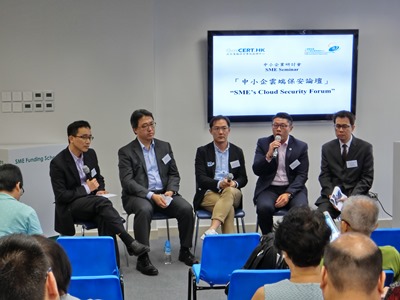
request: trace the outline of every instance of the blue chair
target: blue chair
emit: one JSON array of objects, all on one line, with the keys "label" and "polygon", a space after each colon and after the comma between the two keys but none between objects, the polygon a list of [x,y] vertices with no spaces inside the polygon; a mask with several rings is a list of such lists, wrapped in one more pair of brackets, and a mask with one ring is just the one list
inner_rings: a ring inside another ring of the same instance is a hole
[{"label": "blue chair", "polygon": [[372,232],[371,237],[372,240],[379,246],[391,246],[395,247],[399,252],[400,250],[400,228],[377,228],[376,230]]},{"label": "blue chair", "polygon": [[290,278],[290,269],[268,270],[245,270],[235,270],[232,274],[230,280],[229,291],[228,296],[228,300],[250,300],[254,294],[257,289],[265,284],[275,283],[282,280]]},{"label": "blue chair", "polygon": [[[154,212],[153,217],[152,215],[152,220],[166,220],[167,234],[167,238],[170,242],[169,218],[170,219],[174,218],[172,217],[170,217],[160,212]],[[131,214],[127,214],[126,221],[126,230],[128,233],[129,227],[129,218]],[[125,247],[124,247],[126,261],[128,268],[129,266],[129,257]]]},{"label": "blue chair", "polygon": [[[203,209],[200,209],[195,211],[195,223],[196,225],[194,243],[193,254],[195,255],[196,251],[200,221],[202,219],[208,219],[210,220],[212,216],[212,213],[208,211]],[[241,219],[242,228],[242,232],[245,233],[245,226],[244,221],[245,213],[243,209],[239,208],[235,209],[235,215],[237,231],[238,233],[240,232],[239,225],[239,219]]]},{"label": "blue chair", "polygon": [[72,276],[70,284],[68,291],[68,293],[80,299],[97,299],[118,300],[123,300],[123,295],[121,291],[120,281],[118,277],[113,275],[109,275],[105,276]]},{"label": "blue chair", "polygon": [[[188,277],[188,299],[192,298],[192,287],[193,289],[193,299],[197,300],[197,290],[224,289],[230,278],[230,276],[234,270],[242,268],[248,258],[259,242],[261,236],[257,233],[239,233],[237,234],[223,234],[206,236],[203,242],[202,254],[200,264],[196,264],[189,268]],[[208,285],[199,285],[200,280]]]},{"label": "blue chair", "polygon": [[391,270],[382,270],[384,271],[386,275],[385,284],[384,286],[388,286],[393,282],[394,276],[394,272]]}]

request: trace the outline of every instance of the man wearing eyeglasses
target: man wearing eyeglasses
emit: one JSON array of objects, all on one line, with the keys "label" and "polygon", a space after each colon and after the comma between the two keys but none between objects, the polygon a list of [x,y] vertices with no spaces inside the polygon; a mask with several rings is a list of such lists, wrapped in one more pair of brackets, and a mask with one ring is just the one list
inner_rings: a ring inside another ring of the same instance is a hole
[{"label": "man wearing eyeglasses", "polygon": [[[179,260],[190,266],[198,262],[191,252],[194,223],[193,208],[179,193],[180,177],[170,144],[154,138],[156,125],[151,111],[140,109],[133,112],[130,120],[132,129],[137,138],[118,151],[119,163],[119,175],[121,183],[123,207],[128,214],[135,214],[133,227],[137,240],[145,245],[149,245],[149,240],[152,217],[155,212],[160,212],[166,215],[177,219],[181,247],[179,254]],[[138,257],[136,269],[145,275],[154,276],[158,274],[158,270],[151,262],[147,253]]]},{"label": "man wearing eyeglasses", "polygon": [[109,199],[102,196],[107,193],[105,187],[104,177],[101,175],[96,153],[90,146],[93,137],[91,133],[91,128],[89,123],[85,121],[75,121],[69,125],[67,129],[68,141],[68,147],[55,156],[50,163],[50,172],[51,182],[55,198],[55,230],[63,235],[75,235],[75,230],[74,221],[88,221],[97,223],[99,236],[113,236],[116,247],[117,259],[119,258],[116,238],[117,234],[125,244],[130,255],[140,255],[149,251],[148,247],[139,243],[130,236],[126,231],[123,225],[123,221]]},{"label": "man wearing eyeglasses", "polygon": [[272,135],[268,137],[260,138],[257,143],[253,165],[253,172],[259,177],[257,181],[253,200],[256,207],[258,218],[258,223],[264,235],[272,231],[273,221],[273,216],[276,211],[282,209],[290,209],[291,207],[308,205],[307,190],[305,184],[308,178],[309,163],[308,154],[308,147],[306,143],[289,134],[293,128],[293,120],[291,116],[283,111],[275,115],[272,119]]},{"label": "man wearing eyeglasses", "polygon": [[0,166],[0,237],[14,233],[35,234],[41,234],[43,233],[37,214],[33,208],[19,201],[24,192],[22,174],[18,166],[11,164],[5,164]]},{"label": "man wearing eyeglasses", "polygon": [[217,234],[216,229],[221,226],[222,233],[234,233],[234,209],[241,206],[242,196],[240,189],[244,187],[248,182],[245,165],[244,155],[242,149],[227,141],[230,131],[230,122],[229,118],[220,115],[212,118],[209,123],[209,131],[213,138],[213,142],[198,148],[195,160],[196,187],[196,193],[194,199],[194,209],[202,208],[212,212],[211,225],[205,232],[203,236]]},{"label": "man wearing eyeglasses", "polygon": [[333,219],[337,218],[341,212],[333,206],[329,200],[333,191],[336,186],[340,188],[342,193],[348,197],[352,195],[367,195],[372,185],[374,173],[373,158],[373,148],[371,144],[352,135],[355,125],[355,116],[351,112],[342,110],[333,115],[334,129],[337,138],[323,145],[321,153],[321,171],[319,176],[319,180],[321,187],[321,195],[315,203],[320,211],[328,211]]}]

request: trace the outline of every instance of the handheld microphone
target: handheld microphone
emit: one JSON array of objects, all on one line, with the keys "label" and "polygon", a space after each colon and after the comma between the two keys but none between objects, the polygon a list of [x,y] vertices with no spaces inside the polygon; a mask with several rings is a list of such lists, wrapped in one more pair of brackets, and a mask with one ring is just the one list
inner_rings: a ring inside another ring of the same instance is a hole
[{"label": "handheld microphone", "polygon": [[[276,158],[278,154],[278,147],[276,147],[273,152],[273,158]],[[275,141],[276,141],[280,142],[282,138],[281,137],[280,135],[276,135],[275,137]]]},{"label": "handheld microphone", "polygon": [[227,181],[230,182],[232,181],[234,177],[232,173],[228,173],[226,177]]},{"label": "handheld microphone", "polygon": [[85,164],[82,168],[82,169],[84,172],[86,176],[87,181],[88,180],[92,180],[91,171],[90,173],[90,168],[86,165]]}]

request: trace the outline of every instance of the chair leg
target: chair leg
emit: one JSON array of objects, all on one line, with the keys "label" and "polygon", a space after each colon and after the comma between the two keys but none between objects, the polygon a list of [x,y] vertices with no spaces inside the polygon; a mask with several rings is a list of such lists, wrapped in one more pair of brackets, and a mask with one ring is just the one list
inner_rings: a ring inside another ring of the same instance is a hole
[{"label": "chair leg", "polygon": [[259,226],[258,223],[258,218],[257,216],[256,221],[255,232],[258,233]]},{"label": "chair leg", "polygon": [[246,231],[245,227],[244,218],[241,218],[242,228],[243,233],[247,232]]},{"label": "chair leg", "polygon": [[198,217],[196,215],[196,228],[195,235],[194,246],[193,253],[195,256],[197,244],[198,235],[199,225],[199,221],[200,221]]},{"label": "chair leg", "polygon": [[169,242],[170,240],[170,236],[169,225],[169,221],[170,220],[166,219],[167,233],[167,237]]},{"label": "chair leg", "polygon": [[86,230],[84,223],[81,227],[82,236],[85,236],[85,228]]},{"label": "chair leg", "polygon": [[[126,247],[124,245],[124,251],[127,267],[129,267],[129,258]],[[129,228],[129,220],[130,214],[127,214],[126,223],[126,232],[128,232]]]},{"label": "chair leg", "polygon": [[188,300],[191,300],[191,295],[192,279],[193,275],[192,270],[193,269],[189,268],[188,275]]},{"label": "chair leg", "polygon": [[239,218],[236,218],[236,221],[237,233],[240,233],[239,224]]}]

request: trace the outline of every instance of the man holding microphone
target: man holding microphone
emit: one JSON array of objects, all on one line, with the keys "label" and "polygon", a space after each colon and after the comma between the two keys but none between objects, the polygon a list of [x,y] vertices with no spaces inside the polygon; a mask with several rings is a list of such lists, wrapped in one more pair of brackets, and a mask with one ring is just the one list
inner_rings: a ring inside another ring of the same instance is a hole
[{"label": "man holding microphone", "polygon": [[306,143],[299,140],[289,134],[293,128],[293,119],[288,113],[280,112],[275,115],[272,120],[272,128],[273,134],[268,137],[260,138],[257,143],[253,165],[253,172],[259,177],[257,181],[253,200],[257,210],[258,220],[259,225],[263,234],[266,234],[272,231],[274,213],[278,210],[284,208],[290,209],[290,207],[308,205],[307,190],[305,184],[308,178],[309,161],[308,156],[308,147]]}]

